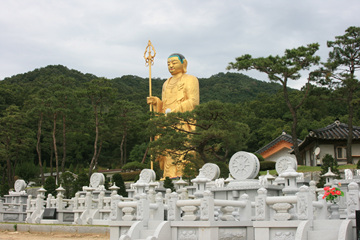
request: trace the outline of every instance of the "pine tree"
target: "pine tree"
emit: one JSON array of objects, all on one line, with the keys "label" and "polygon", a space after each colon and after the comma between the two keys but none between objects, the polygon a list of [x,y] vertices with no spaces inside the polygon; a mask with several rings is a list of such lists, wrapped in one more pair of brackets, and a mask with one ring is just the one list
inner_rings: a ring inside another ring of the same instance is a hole
[{"label": "pine tree", "polygon": [[175,190],[174,185],[172,181],[169,177],[166,177],[164,181],[164,185],[163,185],[165,189],[171,189],[172,192],[176,191]]},{"label": "pine tree", "polygon": [[120,188],[118,191],[118,194],[124,197],[127,197],[128,195],[126,191],[125,183],[124,182],[121,174],[117,173],[115,174],[114,174],[112,178],[112,182],[115,183],[116,186]]}]

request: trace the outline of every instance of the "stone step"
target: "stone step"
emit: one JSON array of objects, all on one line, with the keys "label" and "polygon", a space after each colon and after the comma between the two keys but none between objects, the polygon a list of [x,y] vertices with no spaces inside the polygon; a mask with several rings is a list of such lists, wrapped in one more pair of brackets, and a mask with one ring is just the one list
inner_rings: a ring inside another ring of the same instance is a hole
[{"label": "stone step", "polygon": [[317,240],[321,239],[332,240],[338,240],[338,231],[334,230],[319,230],[315,231],[309,231],[308,234],[308,240]]},{"label": "stone step", "polygon": [[150,229],[146,230],[142,230],[140,233],[140,238],[146,239],[148,236],[152,236],[154,234],[155,230],[156,229],[152,230],[154,229]]},{"label": "stone step", "polygon": [[318,230],[338,230],[342,222],[341,220],[317,220],[313,221],[313,230],[317,231]]},{"label": "stone step", "polygon": [[159,225],[159,224],[163,222],[164,221],[148,221],[148,229],[154,229],[155,230]]}]

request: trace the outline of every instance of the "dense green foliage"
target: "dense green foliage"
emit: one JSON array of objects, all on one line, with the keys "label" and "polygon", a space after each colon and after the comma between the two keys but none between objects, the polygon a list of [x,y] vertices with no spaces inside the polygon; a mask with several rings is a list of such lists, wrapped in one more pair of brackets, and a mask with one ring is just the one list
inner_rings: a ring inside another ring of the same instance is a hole
[{"label": "dense green foliage", "polygon": [[[191,113],[170,113],[166,117],[149,114],[149,106],[145,103],[148,92],[148,79],[130,75],[112,79],[100,78],[91,74],[85,74],[60,65],[53,65],[0,80],[0,170],[1,194],[12,188],[15,180],[21,177],[27,181],[33,180],[36,175],[51,172],[55,175],[70,169],[79,176],[73,182],[72,191],[80,190],[81,186],[88,185],[89,174],[97,169],[120,168],[132,170],[148,167],[150,159],[168,150],[175,154],[177,149],[187,152],[187,162],[184,171],[184,179],[195,177],[199,168],[206,162],[220,163],[222,169],[226,169],[226,165],[234,152],[241,151],[254,152],[268,143],[285,131],[303,140],[310,129],[317,129],[331,124],[336,119],[356,126],[360,125],[360,111],[351,111],[351,107],[358,107],[360,97],[358,80],[352,72],[340,72],[340,68],[346,69],[350,62],[345,58],[347,51],[359,57],[359,53],[356,47],[351,48],[348,41],[354,41],[352,46],[358,46],[359,38],[356,34],[359,28],[349,28],[344,36],[337,37],[335,41],[328,43],[332,50],[328,61],[321,71],[326,73],[317,83],[328,83],[325,88],[320,85],[308,85],[301,90],[287,88],[284,92],[284,83],[258,81],[240,73],[219,73],[207,78],[200,78],[200,105]],[[315,44],[286,51],[283,57],[278,56],[254,59],[247,55],[243,56],[234,68],[239,70],[254,67],[255,63],[265,71],[271,66],[275,72],[267,72],[272,81],[295,80],[299,78],[299,70],[305,69],[318,62],[318,58],[312,55],[319,45]],[[154,78],[152,82],[153,95],[161,97],[162,84],[166,80]],[[350,86],[353,92],[351,104],[336,100],[340,97],[346,97]],[[182,132],[180,125],[185,124],[196,125],[196,132]],[[138,176],[138,172],[122,173],[123,181],[133,180]],[[335,87],[328,88],[329,84],[334,87],[335,77],[342,82]],[[150,137],[161,136],[158,141],[150,142]],[[157,163],[155,163],[157,175],[162,176]],[[41,177],[40,184],[45,184],[45,178]],[[358,58],[354,58],[354,63],[359,64]],[[355,72],[359,65],[352,65]],[[304,99],[306,88],[308,93]]]},{"label": "dense green foliage", "polygon": [[322,177],[322,175],[326,174],[329,170],[330,167],[332,173],[336,174],[338,176],[335,178],[339,178],[340,176],[339,166],[337,162],[331,155],[327,154],[322,159],[323,164],[321,167],[321,172],[320,177],[321,175],[319,182],[318,181],[317,187],[324,187],[324,185],[326,182],[326,181],[325,177]]},{"label": "dense green foliage", "polygon": [[116,186],[119,187],[118,192],[118,194],[124,197],[127,197],[128,195],[126,191],[126,189],[124,181],[121,174],[117,173],[115,174],[114,174],[112,178],[112,182],[115,183]]},{"label": "dense green foliage", "polygon": [[272,170],[275,169],[276,162],[270,161],[261,161],[260,164],[260,171]]},{"label": "dense green foliage", "polygon": [[174,185],[172,181],[173,180],[168,177],[166,177],[164,181],[163,187],[166,189],[170,189],[173,193],[175,190],[175,189]]},{"label": "dense green foliage", "polygon": [[46,197],[49,194],[53,194],[51,195],[56,196],[56,190],[57,186],[56,185],[56,181],[54,177],[53,176],[49,176],[51,177],[46,178],[45,183],[43,187],[44,187],[45,190],[46,188]]},{"label": "dense green foliage", "polygon": [[337,95],[336,99],[346,104],[348,116],[348,120],[347,123],[349,127],[349,132],[347,142],[346,155],[348,164],[353,164],[352,153],[352,140],[353,136],[352,133],[354,116],[359,106],[360,100],[360,96],[359,92],[360,88],[360,82],[358,78],[358,72],[360,68],[360,27],[352,27],[347,28],[344,35],[335,37],[335,41],[327,41],[327,46],[332,49],[329,53],[329,57],[324,65],[325,69],[323,69],[325,76],[318,81],[324,85],[336,90]]},{"label": "dense green foliage", "polygon": [[297,140],[298,138],[297,130],[298,118],[298,114],[299,110],[304,103],[308,94],[309,84],[306,85],[304,93],[300,98],[291,96],[288,89],[288,82],[291,80],[298,80],[301,76],[301,72],[308,71],[308,82],[314,79],[314,75],[317,76],[319,75],[318,71],[312,71],[310,70],[313,66],[318,65],[320,61],[320,57],[315,54],[319,48],[319,44],[313,43],[306,46],[301,46],[297,48],[285,50],[284,55],[280,56],[279,55],[273,56],[254,58],[251,55],[247,54],[236,58],[236,62],[229,63],[228,69],[245,70],[251,70],[253,69],[266,74],[271,82],[278,82],[282,84],[283,97],[291,115],[292,119],[291,135],[292,137],[294,153],[299,163],[302,163],[302,158],[300,154]]},{"label": "dense green foliage", "polygon": [[[62,66],[50,66],[14,76],[0,82],[0,88],[4,94],[0,100],[0,122],[4,129],[1,133],[1,143],[4,147],[0,149],[2,171],[1,179],[6,181],[12,187],[16,167],[24,163],[35,164],[40,170],[56,172],[56,162],[53,133],[56,125],[55,131],[59,171],[63,160],[65,170],[71,166],[77,174],[89,168],[91,159],[94,153],[95,125],[94,110],[87,93],[87,86],[96,76],[81,73]],[[199,146],[206,142],[205,160],[209,162],[222,161],[226,163],[234,152],[242,150],[253,152],[278,136],[283,130],[291,131],[291,117],[283,100],[279,84],[257,81],[237,73],[219,73],[207,79],[200,79],[201,91],[201,102],[196,113],[200,134],[193,139]],[[119,168],[130,162],[138,166],[140,162],[148,163],[149,155],[144,156],[149,142],[149,134],[146,130],[149,117],[145,98],[147,94],[148,80],[131,75],[111,80],[109,87],[117,92],[110,101],[103,102],[102,109],[98,111],[99,117],[98,151],[101,143],[101,149],[98,153],[98,161],[96,167],[111,168]],[[298,133],[300,139],[306,137],[308,129],[317,128],[330,124],[338,117],[343,121],[347,121],[346,110],[341,105],[327,101],[321,101],[322,97],[330,98],[334,91],[324,88],[311,86],[308,99],[299,111],[300,115]],[[189,165],[188,178],[196,174],[203,161],[198,164]],[[155,78],[153,87],[155,94],[159,94],[163,80]],[[59,99],[67,96],[67,104],[62,103],[56,108],[56,95]],[[293,90],[289,92],[293,98],[301,97],[302,91]],[[70,85],[66,89],[59,87],[51,89],[60,82],[66,82]],[[244,89],[248,93],[243,101],[240,92]],[[355,124],[359,122],[359,112],[354,116]],[[239,127],[246,130],[247,134],[242,137]],[[28,179],[26,175],[18,172],[18,177]],[[54,113],[57,113],[57,120],[54,126]],[[58,92],[62,89],[66,90],[66,94]],[[221,95],[218,86],[223,86]],[[39,144],[40,157],[36,150]],[[213,117],[222,116],[221,120]],[[13,142],[5,141],[13,138]],[[236,94],[229,93],[236,90]],[[222,101],[209,101],[217,99]],[[188,114],[188,118],[194,117]]]}]

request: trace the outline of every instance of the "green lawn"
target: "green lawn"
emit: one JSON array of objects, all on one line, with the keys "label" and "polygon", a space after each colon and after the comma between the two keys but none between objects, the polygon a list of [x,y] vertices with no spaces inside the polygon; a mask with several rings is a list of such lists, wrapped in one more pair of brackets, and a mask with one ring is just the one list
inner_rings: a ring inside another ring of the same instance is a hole
[{"label": "green lawn", "polygon": [[[309,166],[298,166],[297,172],[309,172],[320,171],[322,170],[320,166],[313,167]],[[356,169],[356,165],[355,164],[352,164],[348,165],[341,165],[339,166],[339,170],[346,169]],[[270,170],[269,173],[274,176],[278,174],[277,173],[276,170]],[[259,175],[266,175],[267,173],[267,171],[260,171]]]}]

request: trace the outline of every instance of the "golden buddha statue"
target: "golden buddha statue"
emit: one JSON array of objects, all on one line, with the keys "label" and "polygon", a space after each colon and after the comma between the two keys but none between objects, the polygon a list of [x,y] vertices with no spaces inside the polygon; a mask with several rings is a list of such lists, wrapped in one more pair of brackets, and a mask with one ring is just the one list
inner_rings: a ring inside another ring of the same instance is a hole
[{"label": "golden buddha statue", "polygon": [[[182,54],[174,53],[169,56],[167,62],[169,71],[172,76],[165,81],[162,88],[162,101],[157,97],[152,96],[147,98],[147,103],[152,105],[155,112],[165,113],[176,112],[181,112],[192,111],[199,102],[200,98],[199,93],[199,83],[197,78],[191,75],[186,74],[187,70],[187,61]],[[173,178],[182,176],[182,171],[183,167],[182,164],[174,164],[175,161],[179,162],[169,156],[161,156],[156,159],[160,164],[160,168],[164,171],[163,178],[168,177]],[[189,131],[195,130],[189,125],[185,125],[184,128]]]}]

